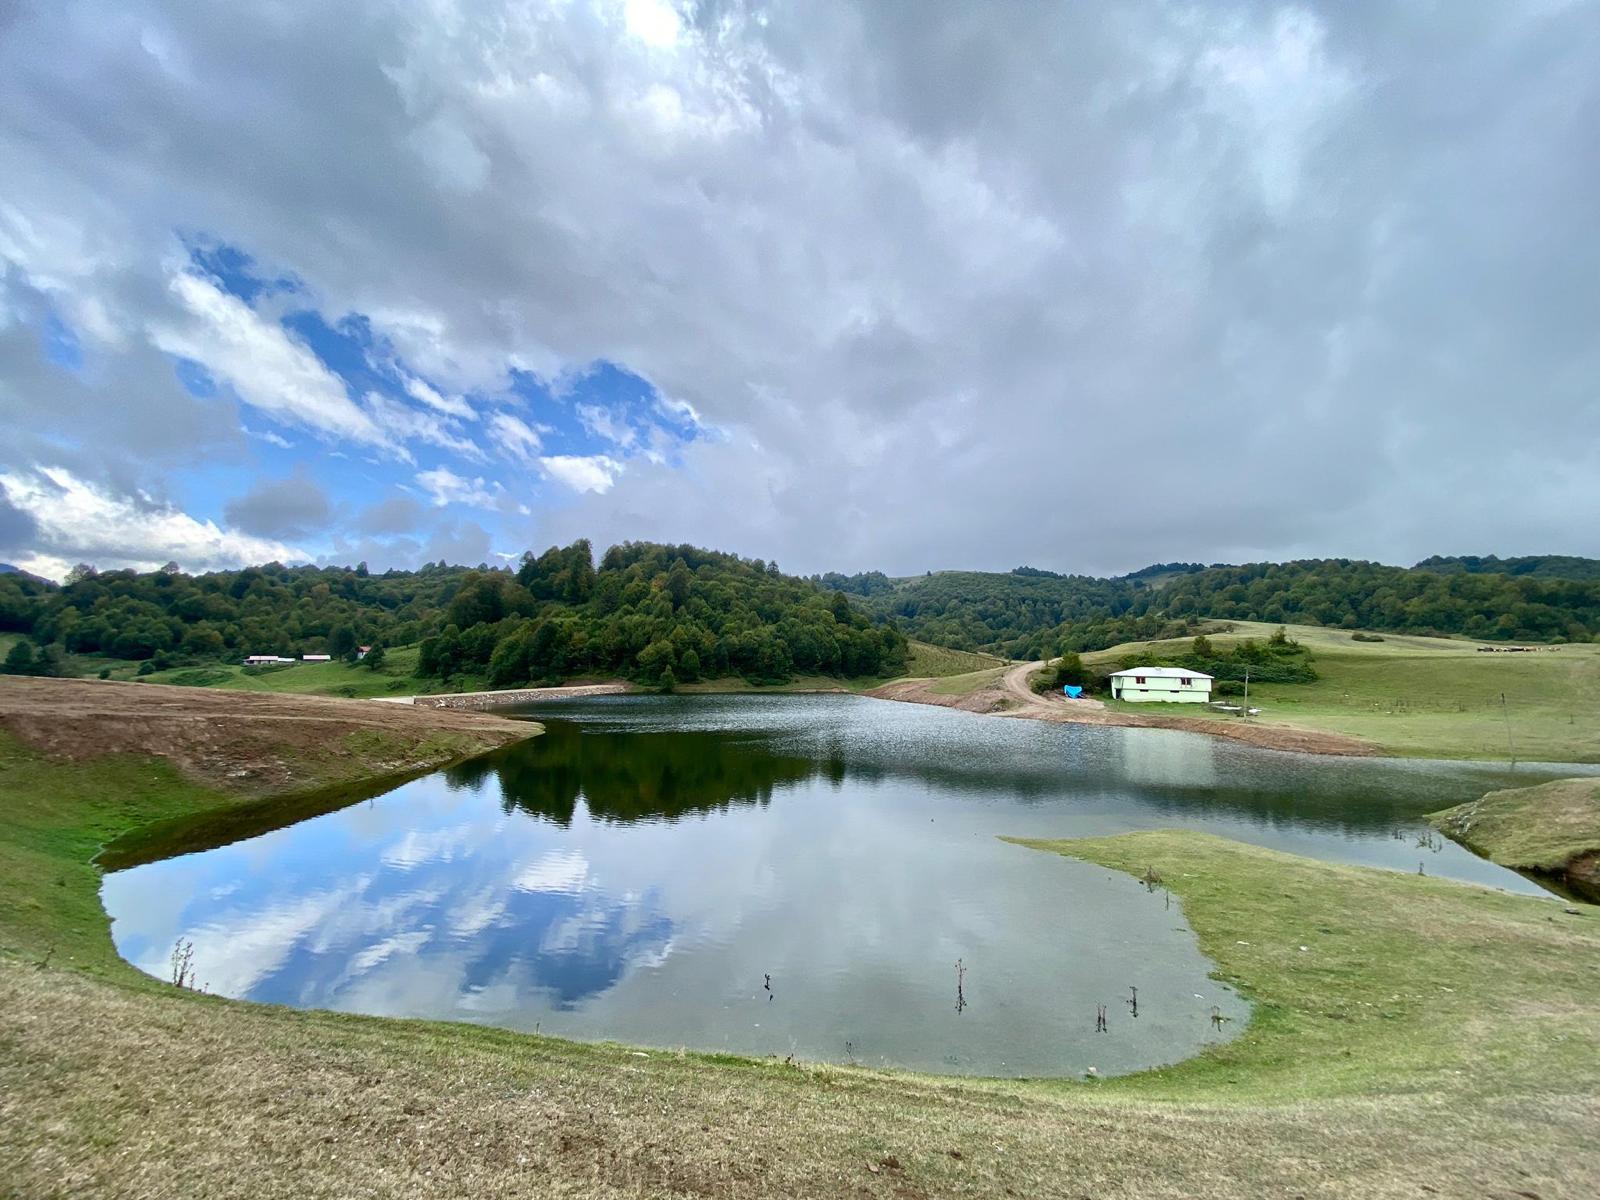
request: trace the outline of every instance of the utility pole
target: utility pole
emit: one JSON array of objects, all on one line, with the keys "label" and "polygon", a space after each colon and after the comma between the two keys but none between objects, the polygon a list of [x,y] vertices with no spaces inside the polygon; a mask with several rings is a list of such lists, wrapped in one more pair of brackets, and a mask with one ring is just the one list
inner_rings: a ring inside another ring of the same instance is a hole
[{"label": "utility pole", "polygon": [[1516,762],[1511,724],[1509,720],[1509,712],[1505,695],[1502,691],[1500,695],[1503,717],[1506,729],[1511,768],[1514,770]]},{"label": "utility pole", "polygon": [[1245,669],[1244,690],[1243,704],[1242,708],[1241,717],[1247,720],[1249,715],[1249,665],[1247,664]]}]

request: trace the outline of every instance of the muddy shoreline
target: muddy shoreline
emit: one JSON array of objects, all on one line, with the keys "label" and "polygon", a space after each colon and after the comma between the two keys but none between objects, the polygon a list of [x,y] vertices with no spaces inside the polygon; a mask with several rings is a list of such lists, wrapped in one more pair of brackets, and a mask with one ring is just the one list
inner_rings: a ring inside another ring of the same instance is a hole
[{"label": "muddy shoreline", "polygon": [[1378,756],[1381,752],[1376,745],[1343,735],[1279,725],[1266,725],[1163,714],[1143,714],[1110,709],[1097,700],[1086,699],[1075,701],[1037,695],[1027,687],[1027,677],[1044,664],[1031,662],[1014,668],[995,684],[963,695],[947,695],[932,691],[939,679],[901,680],[864,693],[878,699],[938,706],[1014,719],[1030,719],[1055,723],[1178,730],[1234,740],[1264,749],[1344,757]]}]

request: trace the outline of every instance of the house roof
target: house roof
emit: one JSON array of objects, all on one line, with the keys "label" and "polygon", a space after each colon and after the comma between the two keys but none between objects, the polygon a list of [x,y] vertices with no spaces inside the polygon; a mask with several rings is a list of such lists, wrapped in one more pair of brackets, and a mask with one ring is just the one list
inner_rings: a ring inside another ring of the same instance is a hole
[{"label": "house roof", "polygon": [[1182,678],[1211,680],[1215,678],[1203,672],[1188,669],[1169,667],[1142,667],[1123,670],[1112,673],[1111,678],[1128,677]]}]

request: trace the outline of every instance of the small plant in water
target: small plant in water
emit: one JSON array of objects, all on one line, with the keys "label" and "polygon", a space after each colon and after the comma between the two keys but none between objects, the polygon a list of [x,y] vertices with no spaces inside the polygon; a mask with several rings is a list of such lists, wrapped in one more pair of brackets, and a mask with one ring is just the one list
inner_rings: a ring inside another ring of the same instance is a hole
[{"label": "small plant in water", "polygon": [[176,942],[170,957],[171,981],[177,987],[198,990],[193,964],[194,950],[192,941],[180,937]]},{"label": "small plant in water", "polygon": [[1140,880],[1146,887],[1149,892],[1153,894],[1156,888],[1163,883],[1162,876],[1152,867],[1147,867],[1146,871]]},{"label": "small plant in water", "polygon": [[1096,1032],[1108,1032],[1107,1015],[1107,1010],[1105,1005],[1097,1005],[1096,1028]]},{"label": "small plant in water", "polygon": [[957,997],[955,1009],[957,1013],[963,1012],[966,1005],[964,994],[964,978],[966,969],[962,960],[958,959],[956,965],[957,991]]},{"label": "small plant in water", "polygon": [[1137,1019],[1139,1012],[1138,998],[1136,986],[1130,985],[1131,996],[1126,1002],[1130,1008],[1132,1017]]}]

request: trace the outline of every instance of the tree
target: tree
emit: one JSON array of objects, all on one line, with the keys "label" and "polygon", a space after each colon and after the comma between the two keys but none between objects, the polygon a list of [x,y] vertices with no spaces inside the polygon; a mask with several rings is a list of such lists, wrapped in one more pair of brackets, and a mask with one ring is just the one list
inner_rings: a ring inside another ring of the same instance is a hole
[{"label": "tree", "polygon": [[31,675],[35,673],[35,657],[32,644],[26,640],[19,640],[7,654],[2,668],[3,673],[14,675]]},{"label": "tree", "polygon": [[670,693],[674,691],[678,683],[670,666],[663,670],[660,680],[660,688],[662,692]]},{"label": "tree", "polygon": [[329,652],[334,658],[353,661],[357,652],[357,640],[353,628],[348,625],[341,625],[334,628],[329,638]]},{"label": "tree", "polygon": [[1201,660],[1210,660],[1216,657],[1214,647],[1207,636],[1200,634],[1195,637],[1192,644],[1192,654],[1194,658]]},{"label": "tree", "polygon": [[65,578],[65,586],[71,586],[97,577],[98,571],[92,564],[80,563],[70,569]]},{"label": "tree", "polygon": [[362,661],[371,670],[376,671],[384,665],[386,655],[384,645],[381,641],[373,643]]}]

